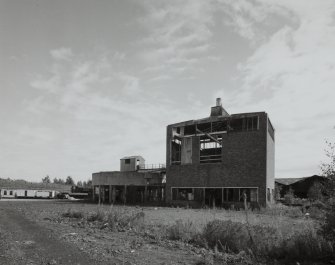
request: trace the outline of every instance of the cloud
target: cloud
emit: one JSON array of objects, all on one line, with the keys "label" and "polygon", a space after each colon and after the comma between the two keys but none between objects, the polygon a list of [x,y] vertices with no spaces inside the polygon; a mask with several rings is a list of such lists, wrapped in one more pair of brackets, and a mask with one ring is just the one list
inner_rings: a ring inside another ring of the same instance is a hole
[{"label": "cloud", "polygon": [[71,60],[71,59],[73,55],[72,50],[69,48],[62,47],[58,49],[51,50],[50,53],[53,59],[58,60],[63,60],[67,61]]},{"label": "cloud", "polygon": [[[239,65],[239,74],[236,79],[242,84],[230,97],[231,105],[235,108],[246,112],[263,110],[267,110],[277,130],[277,159],[279,171],[279,176],[293,176],[284,168],[300,168],[300,175],[318,173],[318,163],[323,151],[324,139],[329,137],[334,138],[330,123],[328,113],[335,117],[335,110],[333,106],[335,75],[335,55],[332,51],[335,44],[335,36],[334,17],[335,5],[333,1],[308,1],[308,5],[305,1],[263,1],[259,0],[252,5],[256,7],[256,13],[245,16],[254,22],[248,24],[246,29],[244,24],[236,23],[236,32],[246,38],[257,39],[257,44],[252,55]],[[264,23],[268,23],[267,17],[275,13],[276,17],[287,18],[287,14],[291,15],[290,21],[295,23],[281,23],[281,26],[274,31],[267,31]],[[237,1],[234,5],[236,10],[241,10],[242,17],[248,5],[243,1]],[[257,22],[257,9],[265,11]],[[246,34],[245,30],[249,31],[250,35]]]},{"label": "cloud", "polygon": [[161,1],[146,1],[144,5],[147,11],[146,16],[140,20],[142,25],[146,28],[149,34],[139,42],[139,46],[145,47],[140,56],[153,71],[157,68],[163,68],[167,75],[179,76],[184,71],[174,72],[175,67],[184,67],[191,72],[195,69],[194,65],[198,63],[198,58],[203,56],[211,50],[211,40],[213,33],[211,27],[214,23],[213,18],[213,10],[212,1],[174,1],[169,3]]}]

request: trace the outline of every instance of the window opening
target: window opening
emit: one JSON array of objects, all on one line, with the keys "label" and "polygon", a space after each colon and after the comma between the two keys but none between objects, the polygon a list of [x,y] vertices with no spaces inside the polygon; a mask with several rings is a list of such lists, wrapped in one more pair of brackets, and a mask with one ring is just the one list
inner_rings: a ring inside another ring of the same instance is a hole
[{"label": "window opening", "polygon": [[180,165],[181,161],[181,141],[177,139],[173,139],[171,145],[171,164],[174,165]]},{"label": "window opening", "polygon": [[218,163],[222,161],[222,146],[223,145],[219,144],[220,137],[215,136],[211,136],[215,138],[216,138],[217,142],[205,135],[200,137],[200,163]]},{"label": "window opening", "polygon": [[130,164],[130,159],[125,159],[125,164]]}]

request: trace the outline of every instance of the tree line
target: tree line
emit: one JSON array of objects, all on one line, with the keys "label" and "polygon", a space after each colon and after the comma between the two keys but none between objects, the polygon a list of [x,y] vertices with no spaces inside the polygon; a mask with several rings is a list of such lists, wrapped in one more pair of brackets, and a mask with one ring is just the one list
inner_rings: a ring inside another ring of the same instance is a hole
[{"label": "tree line", "polygon": [[43,179],[42,177],[42,183],[50,183],[59,184],[77,186],[87,188],[85,187],[90,187],[92,186],[92,182],[91,180],[85,181],[77,181],[79,182],[75,183],[72,177],[71,176],[67,176],[65,180],[61,178],[54,178],[52,182],[49,176],[50,175],[46,175]]}]

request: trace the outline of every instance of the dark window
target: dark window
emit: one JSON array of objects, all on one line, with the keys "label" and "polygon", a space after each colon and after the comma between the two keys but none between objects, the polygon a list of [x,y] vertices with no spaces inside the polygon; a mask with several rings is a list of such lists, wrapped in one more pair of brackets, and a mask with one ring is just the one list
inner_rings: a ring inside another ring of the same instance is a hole
[{"label": "dark window", "polygon": [[258,116],[253,116],[255,117],[249,117],[245,119],[245,124],[247,132],[248,131],[253,130],[257,130],[258,128]]},{"label": "dark window", "polygon": [[4,195],[7,195],[7,190],[4,190]]},{"label": "dark window", "polygon": [[238,118],[232,119],[230,122],[230,130],[233,131],[247,131],[258,130],[258,116],[252,116],[254,117]]},{"label": "dark window", "polygon": [[177,127],[176,131],[179,135],[180,133],[180,127]]},{"label": "dark window", "polygon": [[189,126],[185,126],[184,129],[184,135],[194,135],[196,133],[196,129],[195,127],[197,126],[193,125],[187,125]]},{"label": "dark window", "polygon": [[209,133],[211,132],[211,123],[200,123],[202,124],[197,124],[197,128],[202,132]]},{"label": "dark window", "polygon": [[13,195],[13,191],[11,191],[10,190],[9,195]]},{"label": "dark window", "polygon": [[227,121],[220,121],[216,122],[213,122],[212,125],[212,132],[217,132],[226,131],[227,129]]},{"label": "dark window", "polygon": [[181,161],[181,141],[177,139],[174,139],[171,143],[171,164],[176,165],[180,165]]},{"label": "dark window", "polygon": [[236,131],[242,131],[243,127],[243,118],[239,118],[237,119],[232,119],[230,122],[230,124],[231,130]]},{"label": "dark window", "polygon": [[189,201],[194,200],[194,193],[192,188],[172,188],[172,199],[175,200],[182,200]]},{"label": "dark window", "polygon": [[244,200],[243,194],[245,193],[246,194],[247,202],[257,202],[257,189],[255,188],[224,188],[223,195],[223,200],[226,202],[243,202]]},{"label": "dark window", "polygon": [[130,164],[130,159],[125,159],[125,164]]}]

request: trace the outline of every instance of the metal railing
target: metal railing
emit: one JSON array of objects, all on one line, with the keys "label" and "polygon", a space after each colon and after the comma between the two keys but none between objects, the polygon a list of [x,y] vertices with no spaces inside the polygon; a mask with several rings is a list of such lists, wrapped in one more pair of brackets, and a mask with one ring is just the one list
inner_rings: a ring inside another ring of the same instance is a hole
[{"label": "metal railing", "polygon": [[139,165],[139,169],[144,170],[150,170],[165,169],[166,167],[166,165],[164,164],[145,164],[143,165]]}]

